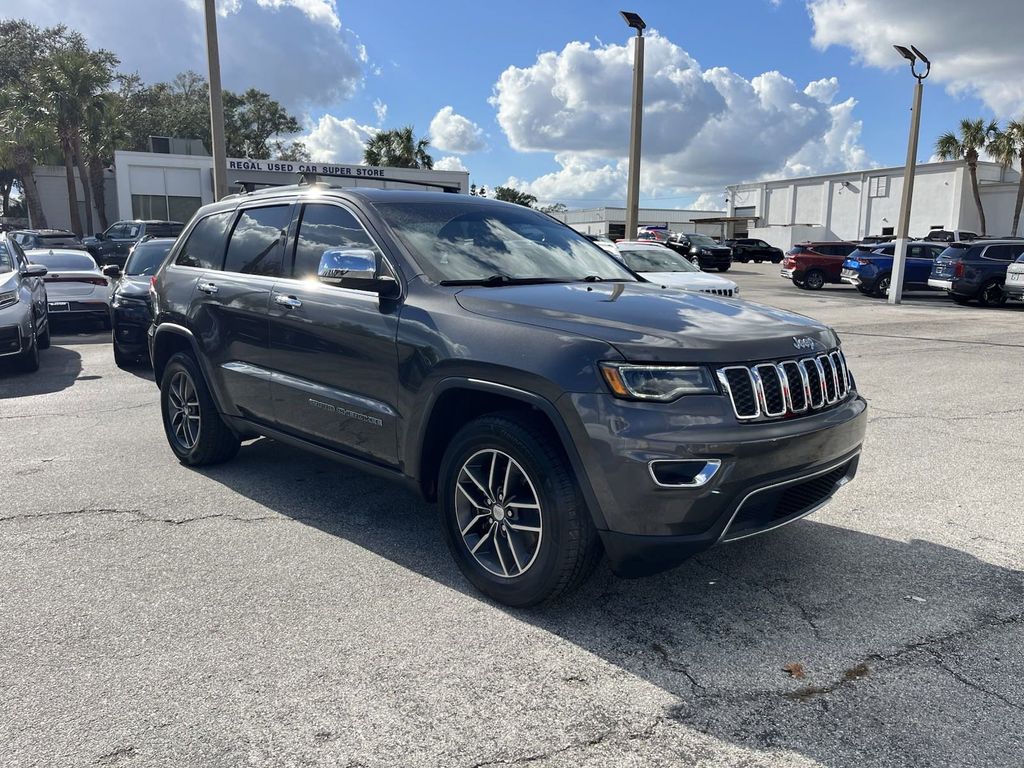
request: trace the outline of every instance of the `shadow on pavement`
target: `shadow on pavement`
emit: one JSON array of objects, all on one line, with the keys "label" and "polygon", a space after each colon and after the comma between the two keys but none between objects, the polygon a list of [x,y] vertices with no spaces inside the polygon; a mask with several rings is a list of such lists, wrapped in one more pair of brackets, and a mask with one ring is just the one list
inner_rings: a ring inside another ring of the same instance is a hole
[{"label": "shadow on pavement", "polygon": [[40,352],[40,368],[37,372],[26,373],[18,371],[12,363],[7,361],[0,361],[0,399],[46,394],[61,391],[71,386],[82,372],[81,358],[77,351],[54,345]]},{"label": "shadow on pavement", "polygon": [[[1024,573],[984,562],[962,551],[919,540],[897,541],[817,522],[811,518],[765,536],[710,550],[670,573],[635,581],[618,580],[603,565],[573,598],[542,609],[507,613],[548,631],[678,697],[678,704],[663,713],[661,724],[679,724],[747,748],[797,753],[827,766],[1011,765],[1024,725],[1024,691],[1018,683],[1024,666],[1020,645]],[[405,490],[322,459],[261,439],[245,446],[233,462],[203,471],[206,476],[274,511],[346,540],[476,600],[485,600],[464,581],[444,545],[433,509]]]}]

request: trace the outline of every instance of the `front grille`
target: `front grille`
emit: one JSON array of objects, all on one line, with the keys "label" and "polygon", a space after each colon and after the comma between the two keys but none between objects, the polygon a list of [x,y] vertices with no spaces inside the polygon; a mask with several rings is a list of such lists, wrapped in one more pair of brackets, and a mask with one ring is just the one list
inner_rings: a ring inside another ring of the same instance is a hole
[{"label": "front grille", "polygon": [[722,289],[706,288],[704,289],[700,289],[699,292],[720,296],[733,297],[733,289]]},{"label": "front grille", "polygon": [[730,398],[737,418],[744,421],[783,418],[818,410],[834,405],[846,398],[850,391],[850,380],[844,356],[839,350],[817,356],[777,362],[762,363],[751,366],[738,365],[720,368],[717,372],[719,379]]},{"label": "front grille", "polygon": [[781,488],[771,488],[754,493],[743,502],[724,535],[725,540],[739,538],[782,523],[806,513],[829,499],[835,492],[840,483],[848,473],[850,464],[849,462],[816,477]]}]

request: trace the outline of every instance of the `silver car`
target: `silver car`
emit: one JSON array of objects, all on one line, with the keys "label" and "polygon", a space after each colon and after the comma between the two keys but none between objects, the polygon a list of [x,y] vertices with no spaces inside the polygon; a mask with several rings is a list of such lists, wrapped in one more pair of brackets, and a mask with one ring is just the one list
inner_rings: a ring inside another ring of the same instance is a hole
[{"label": "silver car", "polygon": [[1003,290],[1008,299],[1020,300],[1024,301],[1024,254],[1008,266],[1007,271],[1006,278],[1004,282]]},{"label": "silver car", "polygon": [[31,261],[47,268],[46,278],[48,310],[51,315],[60,315],[83,319],[92,318],[100,321],[108,332],[112,327],[110,314],[111,288],[109,279],[103,275],[94,258],[85,251],[64,249],[40,249],[25,252]]},{"label": "silver car", "polygon": [[25,371],[36,371],[39,366],[39,350],[50,346],[50,331],[46,289],[42,277],[48,272],[44,266],[29,263],[25,253],[17,243],[6,234],[0,234],[0,365],[12,361]]}]

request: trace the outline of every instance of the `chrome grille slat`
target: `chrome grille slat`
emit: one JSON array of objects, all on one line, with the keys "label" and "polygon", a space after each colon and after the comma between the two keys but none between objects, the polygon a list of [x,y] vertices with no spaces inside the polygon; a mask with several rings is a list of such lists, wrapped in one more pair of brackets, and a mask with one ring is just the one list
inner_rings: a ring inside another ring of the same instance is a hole
[{"label": "chrome grille slat", "polygon": [[820,355],[774,362],[727,366],[717,370],[717,376],[731,402],[736,417],[742,421],[775,419],[804,414],[833,406],[844,400],[851,392],[849,372],[842,351],[837,349]]}]

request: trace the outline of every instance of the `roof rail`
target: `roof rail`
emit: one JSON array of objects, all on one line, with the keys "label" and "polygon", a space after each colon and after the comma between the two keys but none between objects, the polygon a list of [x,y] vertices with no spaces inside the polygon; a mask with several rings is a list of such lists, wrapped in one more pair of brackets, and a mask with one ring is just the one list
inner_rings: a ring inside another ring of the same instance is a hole
[{"label": "roof rail", "polygon": [[[436,188],[448,193],[459,193],[461,189],[460,185],[456,183],[437,182],[414,180],[383,176],[373,176],[365,178],[377,181],[385,181],[402,183]],[[362,178],[346,174],[301,172],[299,185],[309,185],[323,182],[318,181],[320,176],[335,178],[357,179]]]}]

